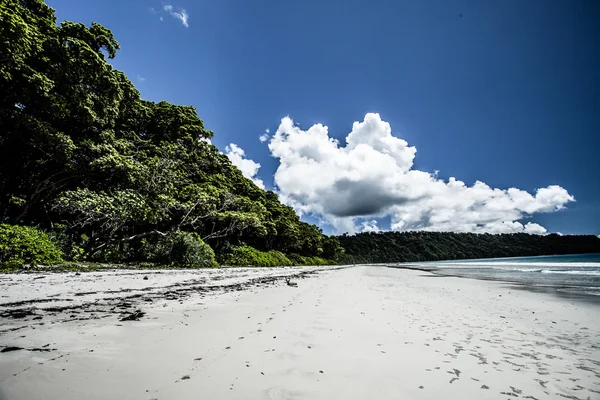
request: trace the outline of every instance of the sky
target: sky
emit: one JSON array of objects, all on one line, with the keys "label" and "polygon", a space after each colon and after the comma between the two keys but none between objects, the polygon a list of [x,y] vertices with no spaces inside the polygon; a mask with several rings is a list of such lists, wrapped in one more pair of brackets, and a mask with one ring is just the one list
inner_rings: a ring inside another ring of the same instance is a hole
[{"label": "sky", "polygon": [[600,2],[592,0],[415,1],[389,0],[252,0],[140,0],[114,1],[47,0],[60,21],[98,22],[111,29],[122,48],[111,63],[130,77],[145,99],[195,106],[206,127],[215,133],[212,142],[258,185],[277,192],[281,200],[292,206],[305,221],[321,225],[325,233],[389,230],[425,230],[498,233],[504,232],[600,234],[600,115]]}]

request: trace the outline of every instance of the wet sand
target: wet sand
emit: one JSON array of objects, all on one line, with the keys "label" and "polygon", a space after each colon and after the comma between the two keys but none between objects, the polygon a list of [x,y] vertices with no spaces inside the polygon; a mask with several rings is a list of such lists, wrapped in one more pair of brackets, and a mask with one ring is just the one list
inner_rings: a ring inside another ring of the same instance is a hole
[{"label": "wet sand", "polygon": [[[550,294],[525,291],[497,282],[436,276],[426,272],[362,266],[332,270],[304,268],[258,269],[225,269],[210,271],[131,271],[73,274],[0,275],[0,384],[0,399],[242,399],[600,399],[600,310],[597,304],[567,300]],[[285,276],[292,276],[298,287],[287,286]]]}]

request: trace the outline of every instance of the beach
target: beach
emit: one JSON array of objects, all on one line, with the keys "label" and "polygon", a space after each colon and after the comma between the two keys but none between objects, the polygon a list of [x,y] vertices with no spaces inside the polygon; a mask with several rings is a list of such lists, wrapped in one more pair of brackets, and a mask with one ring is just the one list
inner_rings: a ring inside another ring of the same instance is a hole
[{"label": "beach", "polygon": [[348,267],[245,269],[124,271],[54,274],[18,274],[0,276],[0,400],[37,399],[372,399],[600,399],[600,307],[597,302],[526,290],[507,283],[435,275],[428,272],[371,266]]}]

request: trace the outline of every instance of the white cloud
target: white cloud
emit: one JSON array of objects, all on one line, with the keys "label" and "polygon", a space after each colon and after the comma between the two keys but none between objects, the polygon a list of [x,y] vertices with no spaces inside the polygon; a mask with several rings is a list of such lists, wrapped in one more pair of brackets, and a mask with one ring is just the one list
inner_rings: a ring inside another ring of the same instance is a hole
[{"label": "white cloud", "polygon": [[361,232],[380,232],[381,230],[377,225],[377,221],[375,220],[369,220],[367,221],[363,221],[361,225]]},{"label": "white cloud", "polygon": [[189,20],[189,16],[186,10],[184,9],[179,9],[177,12],[172,5],[168,4],[167,4],[163,6],[163,9],[176,19],[180,20],[183,25],[187,28],[189,27],[188,20]]},{"label": "white cloud", "polygon": [[251,179],[259,188],[265,189],[263,181],[257,176],[258,171],[262,165],[250,159],[245,158],[245,154],[244,150],[235,144],[232,143],[228,146],[226,146],[225,153],[232,163],[234,165],[239,169],[246,178]]},{"label": "white cloud", "polygon": [[138,74],[137,77],[138,81],[142,82],[146,81],[146,78],[143,77]]},{"label": "white cloud", "polygon": [[379,114],[368,113],[362,122],[355,122],[343,145],[329,136],[328,127],[317,124],[304,131],[288,117],[282,119],[280,126],[269,142],[270,153],[280,161],[275,176],[275,182],[279,190],[281,199],[301,213],[312,213],[322,216],[339,232],[362,230],[377,226],[368,223],[357,226],[356,219],[390,216],[392,230],[416,230],[499,233],[504,232],[524,232],[542,234],[546,232],[545,227],[529,222],[524,225],[521,221],[536,213],[557,211],[575,199],[562,187],[554,185],[539,189],[533,194],[514,188],[504,189],[492,188],[479,180],[470,186],[454,178],[445,181],[437,177],[437,170],[434,174],[411,168],[417,151],[405,141],[392,135],[391,126],[380,118]]},{"label": "white cloud", "polygon": [[270,137],[270,131],[268,127],[266,130],[265,128],[265,133],[259,136],[260,143],[261,142],[266,142]]},{"label": "white cloud", "polygon": [[547,229],[542,226],[536,223],[534,223],[528,222],[524,227],[524,231],[525,233],[536,234],[543,234],[547,233]]}]

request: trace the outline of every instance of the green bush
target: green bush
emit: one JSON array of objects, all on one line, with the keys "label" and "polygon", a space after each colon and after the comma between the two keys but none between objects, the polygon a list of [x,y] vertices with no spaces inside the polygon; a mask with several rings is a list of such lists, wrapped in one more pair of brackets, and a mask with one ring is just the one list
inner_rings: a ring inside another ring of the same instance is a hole
[{"label": "green bush", "polygon": [[319,257],[314,256],[316,257],[305,257],[305,263],[302,265],[312,266],[316,266],[333,265],[337,264],[335,261],[326,259]]},{"label": "green bush", "polygon": [[171,233],[164,237],[160,237],[154,243],[146,241],[144,243],[144,252],[148,261],[151,261],[167,265],[183,267],[203,268],[208,267],[217,267],[218,265],[215,259],[215,254],[212,248],[201,239],[198,234],[191,232],[176,231]]},{"label": "green bush", "polygon": [[86,258],[92,261],[96,262],[105,263],[120,264],[129,261],[130,249],[129,245],[126,243],[112,243],[107,245],[98,251],[88,255]]},{"label": "green bush", "polygon": [[294,266],[312,266],[333,265],[337,263],[335,261],[329,260],[319,257],[311,257],[303,256],[296,254],[289,254],[288,257]]},{"label": "green bush", "polygon": [[58,248],[62,253],[64,259],[70,261],[76,261],[74,262],[82,261],[86,256],[84,247],[88,239],[86,235],[75,235],[69,232],[65,226],[61,224],[55,224],[52,230],[47,232],[49,238]]},{"label": "green bush", "polygon": [[291,266],[292,262],[281,252],[273,250],[266,252],[260,251],[249,246],[244,245],[235,247],[228,253],[222,256],[222,264],[233,266],[249,266],[266,267],[287,266]]},{"label": "green bush", "polygon": [[57,247],[50,239],[47,234],[30,227],[5,224],[0,224],[0,265],[4,268],[18,268],[28,264],[33,265],[43,264],[47,265],[59,263],[63,261],[61,252]]}]

